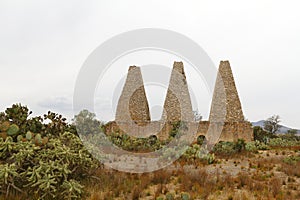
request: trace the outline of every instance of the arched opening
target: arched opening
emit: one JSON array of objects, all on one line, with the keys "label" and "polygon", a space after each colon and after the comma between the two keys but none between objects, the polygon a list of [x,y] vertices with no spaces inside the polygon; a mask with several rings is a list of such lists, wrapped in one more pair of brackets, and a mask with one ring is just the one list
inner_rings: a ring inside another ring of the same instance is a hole
[{"label": "arched opening", "polygon": [[199,135],[197,138],[197,144],[201,145],[206,144],[207,141],[205,136],[203,135]]},{"label": "arched opening", "polygon": [[156,135],[150,135],[149,138],[150,144],[152,145],[156,143],[158,138],[157,137]]}]

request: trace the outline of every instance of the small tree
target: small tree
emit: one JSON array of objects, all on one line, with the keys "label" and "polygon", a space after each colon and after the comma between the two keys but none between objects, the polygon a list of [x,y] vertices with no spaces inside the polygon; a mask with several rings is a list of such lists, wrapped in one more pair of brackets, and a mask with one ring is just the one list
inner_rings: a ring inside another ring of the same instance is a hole
[{"label": "small tree", "polygon": [[101,127],[102,123],[98,120],[97,121],[96,116],[95,114],[90,112],[87,110],[82,110],[77,116],[76,114],[73,120],[74,124],[76,127],[78,133],[81,134],[96,134],[101,132]]},{"label": "small tree", "polygon": [[269,132],[273,134],[274,134],[280,129],[281,125],[279,124],[281,121],[279,115],[273,115],[273,116],[267,119],[264,123],[264,129]]},{"label": "small tree", "polygon": [[274,138],[277,136],[275,135],[274,135],[264,130],[260,126],[256,126],[253,128],[254,140],[256,140],[262,142],[266,144],[270,138]]}]

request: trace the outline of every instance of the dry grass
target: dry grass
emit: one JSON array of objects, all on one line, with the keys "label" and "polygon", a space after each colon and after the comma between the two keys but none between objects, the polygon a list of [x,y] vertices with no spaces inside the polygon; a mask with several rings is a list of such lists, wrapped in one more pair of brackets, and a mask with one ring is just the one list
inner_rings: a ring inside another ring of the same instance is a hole
[{"label": "dry grass", "polygon": [[[156,199],[156,197],[164,197],[168,193],[172,193],[175,199],[181,199],[180,195],[183,192],[189,193],[191,199],[222,199],[226,200],[231,199],[235,200],[240,199],[300,199],[300,167],[299,163],[293,164],[288,164],[282,160],[288,156],[296,155],[297,151],[285,149],[284,156],[280,150],[276,149],[276,151],[268,151],[269,156],[265,153],[255,155],[255,157],[250,156],[242,157],[235,156],[232,158],[228,157],[221,162],[208,166],[200,163],[196,166],[189,165],[183,161],[179,161],[173,166],[155,172],[142,174],[132,174],[124,173],[113,170],[97,169],[92,178],[83,182],[88,192],[85,195],[85,199],[92,200],[106,200],[115,199],[120,200],[127,199],[131,200],[144,199]],[[7,198],[0,195],[0,200],[8,199],[9,200],[17,200],[26,199],[26,197],[18,195],[12,195]],[[226,171],[226,165],[238,165],[234,168],[240,172],[233,176],[230,171]]]},{"label": "dry grass", "polygon": [[[154,172],[140,175],[134,174],[129,174],[107,170],[108,171],[100,170],[94,175],[98,178],[93,180],[87,185],[90,193],[88,199],[92,200],[99,199],[155,199],[158,197],[163,197],[168,193],[174,194],[174,197],[180,199],[180,194],[183,192],[189,193],[191,199],[287,199],[300,199],[300,192],[298,191],[300,179],[299,180],[300,165],[290,165],[283,162],[284,158],[294,152],[293,150],[285,150],[284,156],[277,148],[277,153],[272,151],[265,153],[259,154],[254,157],[248,155],[241,157],[236,155],[231,158],[227,157],[220,162],[209,168],[201,163],[196,166],[189,165],[185,162],[181,160],[174,164],[172,170],[168,168]],[[236,176],[229,173],[226,169],[225,165],[232,165],[232,163],[237,166],[236,169],[241,171]]]}]

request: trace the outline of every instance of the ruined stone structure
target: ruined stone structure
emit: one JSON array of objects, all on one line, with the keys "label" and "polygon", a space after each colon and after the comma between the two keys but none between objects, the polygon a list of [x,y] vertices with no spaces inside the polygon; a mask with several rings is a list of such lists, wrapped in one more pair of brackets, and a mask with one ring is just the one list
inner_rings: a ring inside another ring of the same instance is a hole
[{"label": "ruined stone structure", "polygon": [[172,71],[166,96],[164,106],[164,111],[161,119],[165,119],[169,122],[188,121],[193,121],[193,117],[192,106],[189,92],[185,74],[183,64],[182,62],[174,62]]},{"label": "ruined stone structure", "polygon": [[201,122],[198,131],[198,135],[208,135],[208,134],[212,137],[220,132],[221,134],[217,136],[219,141],[235,141],[240,138],[246,141],[253,141],[253,131],[252,126],[250,122],[245,121],[240,101],[235,83],[229,61],[221,61],[219,68],[215,85],[209,118],[209,122]]},{"label": "ruined stone structure", "polygon": [[144,87],[141,71],[139,67],[134,66],[130,66],[128,71],[127,78],[120,97],[118,102],[116,114],[116,121],[120,123],[127,123],[132,121],[140,126],[144,125],[150,121],[150,115],[148,103]]},{"label": "ruined stone structure", "polygon": [[212,122],[218,122],[222,121],[229,122],[244,122],[244,117],[241,105],[236,87],[232,72],[229,61],[221,61],[220,64],[217,76],[214,92],[212,101],[210,114],[209,121]]},{"label": "ruined stone structure", "polygon": [[[226,141],[235,141],[240,138],[249,141],[253,141],[253,130],[250,122],[245,121],[241,105],[236,87],[230,65],[228,61],[221,61],[218,72],[210,112],[209,121],[194,122],[191,102],[186,78],[182,62],[174,62],[164,106],[164,110],[161,121],[151,122],[152,125],[147,128],[161,131],[157,132],[157,137],[162,140],[167,139],[173,122],[184,121],[189,122],[189,125],[198,130],[196,136],[204,135],[207,140]],[[142,78],[141,72],[139,67],[131,66],[128,71],[127,79],[118,103],[116,117],[116,122],[109,123],[106,127],[106,132],[126,132],[133,129],[139,131],[137,126],[132,126],[133,124],[141,126],[145,126],[150,123],[150,114]],[[126,124],[126,130],[120,128],[120,122]],[[215,134],[220,133],[220,135]]]}]

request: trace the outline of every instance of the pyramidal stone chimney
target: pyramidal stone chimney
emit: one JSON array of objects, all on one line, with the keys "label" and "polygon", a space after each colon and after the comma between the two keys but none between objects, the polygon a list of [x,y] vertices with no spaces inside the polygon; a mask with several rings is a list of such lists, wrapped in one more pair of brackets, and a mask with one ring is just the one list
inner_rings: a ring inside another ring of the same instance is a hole
[{"label": "pyramidal stone chimney", "polygon": [[140,67],[134,66],[130,66],[128,70],[127,78],[120,97],[118,102],[116,114],[116,121],[123,123],[130,123],[131,120],[138,125],[142,126],[147,124],[150,120],[150,116],[149,107],[145,92],[143,80],[141,72]]},{"label": "pyramidal stone chimney", "polygon": [[[239,139],[244,139],[246,142],[253,141],[253,129],[251,123],[245,120],[237,90],[235,83],[229,61],[221,61],[218,72],[214,90],[209,119],[209,123],[200,122],[200,127],[203,127],[201,133],[206,132],[205,137],[210,141],[216,142],[219,141],[236,141]],[[205,130],[205,125],[206,126],[209,125],[208,129]]]},{"label": "pyramidal stone chimney", "polygon": [[230,65],[229,61],[221,61],[220,64],[217,76],[214,92],[212,101],[209,121],[212,122],[244,122],[244,117],[240,101],[235,83]]},{"label": "pyramidal stone chimney", "polygon": [[191,101],[186,78],[184,70],[184,67],[182,62],[174,62],[169,84],[166,97],[164,104],[164,109],[163,113],[162,118],[169,122],[188,121],[190,122],[194,120],[193,116],[192,107]]}]

